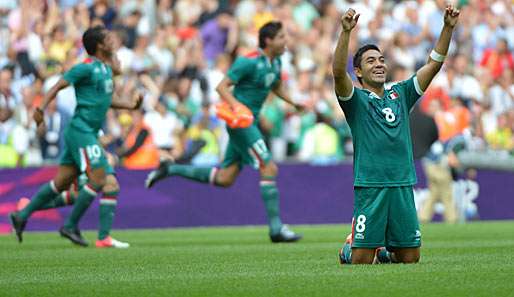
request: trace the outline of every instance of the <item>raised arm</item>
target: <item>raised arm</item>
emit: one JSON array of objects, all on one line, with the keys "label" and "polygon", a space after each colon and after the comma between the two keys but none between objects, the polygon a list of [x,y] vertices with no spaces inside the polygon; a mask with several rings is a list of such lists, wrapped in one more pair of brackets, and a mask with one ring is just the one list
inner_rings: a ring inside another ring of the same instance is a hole
[{"label": "raised arm", "polygon": [[350,96],[353,88],[353,84],[350,76],[346,71],[348,59],[348,48],[351,32],[356,25],[360,14],[356,14],[355,10],[351,9],[348,9],[341,19],[342,31],[340,35],[334,55],[333,65],[332,66],[334,79],[335,91],[338,96],[346,97]]},{"label": "raised arm", "polygon": [[70,84],[65,79],[61,78],[57,82],[45,95],[41,106],[36,108],[33,117],[38,127],[44,120],[44,111],[51,101],[54,100],[58,92],[63,89],[69,86]]},{"label": "raised arm", "polygon": [[113,53],[113,54],[110,58],[109,62],[107,64],[111,67],[113,75],[114,76],[116,76],[122,74],[122,71],[120,62],[115,53]]},{"label": "raised arm", "polygon": [[459,11],[451,5],[448,5],[445,10],[444,17],[444,25],[438,40],[434,49],[430,54],[427,63],[417,71],[416,75],[420,87],[422,91],[426,90],[432,80],[442,67],[445,58],[448,51],[449,46],[454,28],[458,21]]}]

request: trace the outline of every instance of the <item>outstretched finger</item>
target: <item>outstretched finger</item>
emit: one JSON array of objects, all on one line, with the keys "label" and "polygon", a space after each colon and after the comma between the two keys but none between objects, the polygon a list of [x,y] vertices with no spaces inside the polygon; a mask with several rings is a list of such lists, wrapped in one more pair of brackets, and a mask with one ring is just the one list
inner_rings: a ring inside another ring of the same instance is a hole
[{"label": "outstretched finger", "polygon": [[360,16],[360,14],[356,14],[354,18],[355,22],[358,22],[358,20]]}]

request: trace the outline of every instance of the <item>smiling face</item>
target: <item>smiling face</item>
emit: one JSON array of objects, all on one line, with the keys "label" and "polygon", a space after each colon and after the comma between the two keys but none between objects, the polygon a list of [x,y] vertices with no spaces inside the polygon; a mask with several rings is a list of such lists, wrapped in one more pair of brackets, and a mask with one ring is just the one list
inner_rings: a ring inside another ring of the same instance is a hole
[{"label": "smiling face", "polygon": [[355,68],[355,72],[357,76],[361,79],[363,84],[366,84],[374,86],[381,86],[385,83],[386,79],[387,71],[387,66],[385,63],[385,59],[381,52],[373,49],[371,49],[363,53],[361,61],[360,66]]}]

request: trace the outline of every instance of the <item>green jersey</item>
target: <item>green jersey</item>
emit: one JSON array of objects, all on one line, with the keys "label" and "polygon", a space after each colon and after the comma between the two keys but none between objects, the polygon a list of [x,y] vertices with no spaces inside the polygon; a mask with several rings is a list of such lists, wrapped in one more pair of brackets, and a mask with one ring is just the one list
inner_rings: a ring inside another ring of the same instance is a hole
[{"label": "green jersey", "polygon": [[374,93],[365,89],[353,88],[351,95],[347,97],[338,96],[339,104],[344,112],[351,130],[354,149],[354,187],[376,187],[407,186],[414,185],[416,181],[409,124],[409,112],[422,93],[415,75],[409,79],[392,85],[383,92],[385,97],[381,98]]},{"label": "green jersey", "polygon": [[275,86],[280,79],[281,65],[279,57],[269,60],[269,58],[261,52],[256,52],[244,57],[238,57],[229,70],[227,75],[235,85],[233,93],[236,99],[248,107],[252,112],[256,120],[256,123],[262,106],[270,92]]},{"label": "green jersey", "polygon": [[96,134],[101,127],[105,120],[106,113],[111,104],[113,89],[112,70],[109,66],[97,59],[93,58],[88,58],[82,63],[76,65],[66,72],[63,77],[66,81],[74,86],[77,102],[75,111],[70,124],[75,128],[85,132],[91,132]]}]

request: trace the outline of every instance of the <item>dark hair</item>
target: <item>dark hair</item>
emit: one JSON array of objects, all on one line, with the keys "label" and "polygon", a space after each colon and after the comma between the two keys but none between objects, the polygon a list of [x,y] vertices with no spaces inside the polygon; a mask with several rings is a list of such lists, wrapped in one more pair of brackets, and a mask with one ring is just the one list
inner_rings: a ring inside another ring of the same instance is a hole
[{"label": "dark hair", "polygon": [[101,26],[97,26],[90,28],[85,31],[82,37],[82,41],[87,53],[90,55],[95,55],[97,50],[97,45],[102,42],[103,42],[106,35],[105,32],[105,27]]},{"label": "dark hair", "polygon": [[[356,68],[360,68],[361,63],[363,54],[369,50],[375,50],[379,52],[381,52],[377,45],[371,44],[366,44],[358,49],[353,58],[353,67]],[[357,77],[360,83],[362,84],[362,79],[358,77]]]},{"label": "dark hair", "polygon": [[271,39],[275,38],[275,37],[282,28],[283,27],[281,22],[277,21],[271,21],[263,25],[259,30],[259,48],[263,49],[267,46],[266,41],[267,38]]}]

